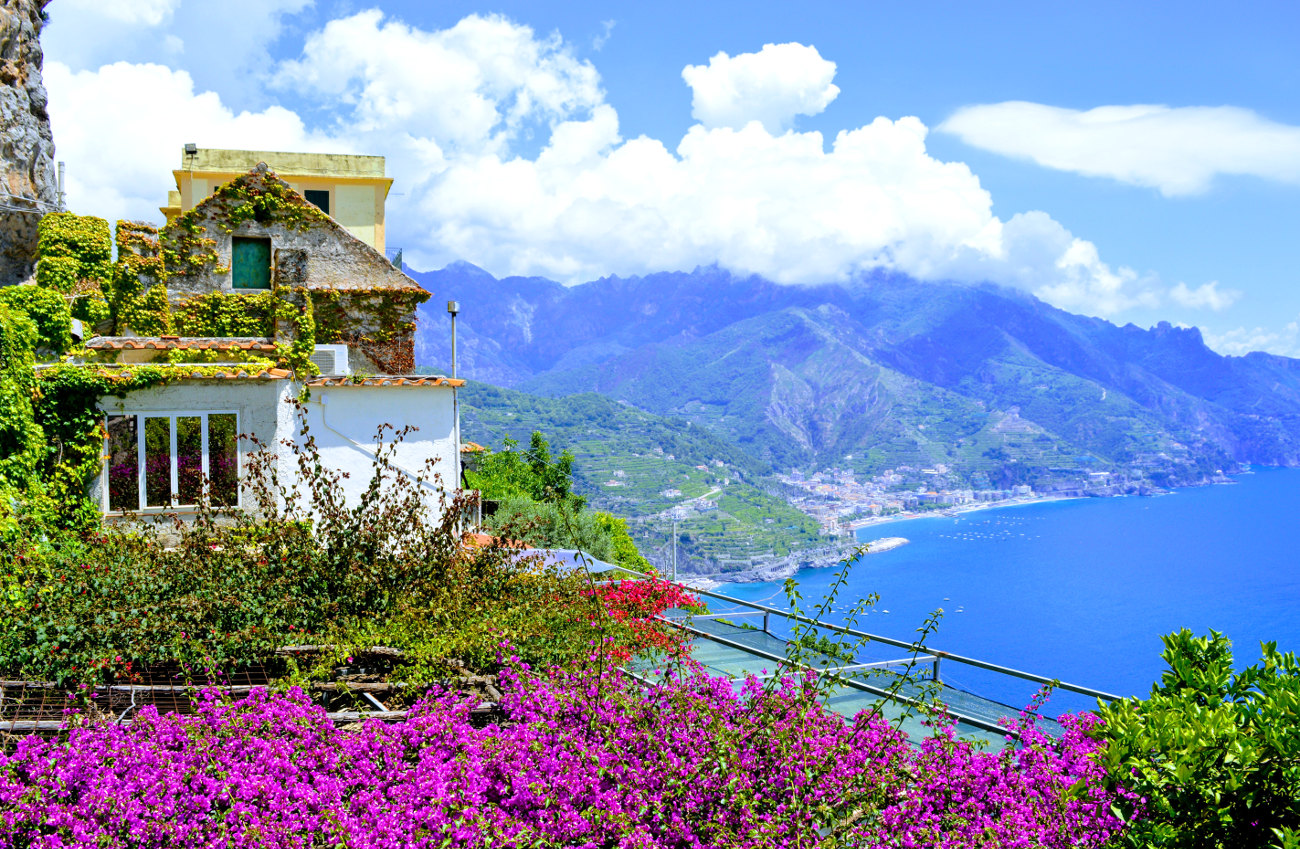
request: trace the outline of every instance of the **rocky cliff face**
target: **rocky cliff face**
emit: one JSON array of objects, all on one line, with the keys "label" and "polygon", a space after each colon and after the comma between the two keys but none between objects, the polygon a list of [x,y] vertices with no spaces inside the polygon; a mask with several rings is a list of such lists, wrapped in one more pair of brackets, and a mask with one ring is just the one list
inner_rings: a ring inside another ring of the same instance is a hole
[{"label": "rocky cliff face", "polygon": [[46,107],[47,99],[42,77],[43,54],[39,41],[43,20],[42,9],[50,0],[0,0],[0,284],[12,284],[26,279],[31,273],[37,241],[37,224],[41,214],[56,209],[57,195],[53,139]]}]

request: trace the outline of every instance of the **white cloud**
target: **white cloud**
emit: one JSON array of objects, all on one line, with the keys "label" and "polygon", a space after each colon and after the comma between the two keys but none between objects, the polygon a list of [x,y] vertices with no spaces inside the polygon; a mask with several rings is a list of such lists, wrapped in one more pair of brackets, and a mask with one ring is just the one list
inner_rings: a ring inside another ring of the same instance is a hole
[{"label": "white cloud", "polygon": [[1205,192],[1218,175],[1242,175],[1300,184],[1300,127],[1272,122],[1247,109],[1232,107],[1172,107],[1161,105],[1105,106],[1083,111],[1018,101],[963,107],[937,127],[941,131],[953,133],[972,146],[1009,156],[1027,158],[1045,167],[1155,188],[1168,197]]},{"label": "white cloud", "polygon": [[[346,150],[348,145],[306,130],[299,116],[277,105],[260,112],[231,112],[214,92],[196,92],[189,74],[159,65],[118,63],[92,71],[74,72],[60,62],[50,62],[45,69],[52,128],[57,141],[59,158],[68,161],[67,187],[69,208],[85,214],[157,220],[168,190],[175,187],[170,171],[179,166],[181,145],[194,140],[206,146],[293,150]],[[128,97],[130,120],[123,120],[124,97]]]},{"label": "white cloud", "polygon": [[1260,327],[1250,328],[1241,327],[1218,334],[1203,330],[1203,336],[1207,345],[1220,354],[1239,356],[1252,352],[1261,351],[1288,357],[1300,357],[1300,322],[1290,321],[1282,330],[1274,331]]},{"label": "white cloud", "polygon": [[601,51],[611,36],[616,23],[614,19],[609,19],[602,22],[602,31],[592,39],[592,49],[597,52]]},{"label": "white cloud", "polygon": [[286,18],[312,5],[310,0],[78,0],[61,0],[48,6],[50,21],[41,32],[46,61],[59,62],[74,71],[95,70],[107,63],[162,64],[173,66],[182,57],[197,88],[220,91],[226,103],[236,101],[260,108],[266,105],[262,90],[262,78],[271,65],[268,47],[281,36]]},{"label": "white cloud", "polygon": [[771,133],[778,133],[790,126],[797,115],[817,115],[839,94],[839,88],[832,83],[836,69],[835,63],[822,58],[815,47],[795,43],[767,44],[757,53],[745,53],[732,57],[721,51],[711,58],[708,65],[688,65],[681,74],[693,91],[692,116],[706,127],[740,129],[751,121],[758,121]]},{"label": "white cloud", "polygon": [[[362,152],[385,155],[396,184],[387,212],[388,242],[418,268],[432,268],[463,258],[499,274],[538,274],[574,283],[610,273],[635,274],[712,264],[795,284],[847,279],[864,270],[885,267],[926,279],[989,280],[1025,289],[1068,309],[1103,315],[1166,302],[1216,310],[1234,296],[1212,284],[1168,290],[1153,278],[1106,264],[1093,244],[1075,236],[1042,211],[1001,219],[992,213],[992,198],[965,164],[938,160],[926,150],[927,127],[915,117],[880,118],[827,140],[818,132],[778,131],[762,121],[692,126],[675,145],[645,136],[623,139],[615,106],[605,102],[596,68],[575,58],[558,36],[543,37],[502,17],[470,16],[444,31],[423,31],[370,10],[331,22],[307,37],[301,55],[277,68],[278,92],[291,88],[304,105],[300,113],[279,106],[237,111],[215,91],[204,91],[187,72],[155,64],[119,63],[77,72],[57,60],[47,64],[50,106],[60,158],[68,161],[71,208],[108,217],[157,217],[183,142],[212,147]],[[805,48],[823,67],[819,83],[766,117],[779,123],[828,103],[834,66]],[[748,75],[714,59],[702,79],[721,66],[733,81]],[[122,120],[123,92],[150,93],[131,99],[130,120]],[[314,126],[301,116],[328,115],[329,126]]]},{"label": "white cloud", "polygon": [[1197,309],[1208,309],[1216,311],[1220,311],[1232,305],[1241,297],[1241,292],[1234,290],[1219,290],[1217,281],[1210,281],[1193,290],[1181,281],[1168,292],[1173,302],[1185,307]]},{"label": "white cloud", "polygon": [[339,123],[363,132],[396,130],[435,140],[441,148],[477,153],[499,149],[537,124],[547,125],[582,114],[603,101],[598,74],[589,62],[577,60],[557,36],[538,39],[531,29],[498,16],[468,16],[449,29],[433,32],[423,31],[394,20],[384,21],[383,13],[375,9],[333,21],[308,37],[300,59],[282,64],[277,78],[281,86],[292,87],[300,94],[326,99],[348,110]]},{"label": "white cloud", "polygon": [[73,12],[79,17],[89,16],[105,18],[137,26],[155,27],[170,19],[180,4],[180,0],[62,0],[60,7]]}]

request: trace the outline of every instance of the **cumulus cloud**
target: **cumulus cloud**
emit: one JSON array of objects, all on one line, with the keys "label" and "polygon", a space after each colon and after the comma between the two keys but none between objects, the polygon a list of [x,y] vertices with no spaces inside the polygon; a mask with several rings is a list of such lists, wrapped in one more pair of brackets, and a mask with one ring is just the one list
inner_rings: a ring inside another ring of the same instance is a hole
[{"label": "cumulus cloud", "polygon": [[1220,311],[1230,306],[1240,298],[1241,292],[1234,290],[1219,290],[1217,281],[1210,281],[1193,290],[1181,281],[1169,291],[1170,299],[1178,305],[1195,309],[1209,309],[1215,311]]},{"label": "cumulus cloud", "polygon": [[711,58],[708,65],[687,65],[681,75],[693,92],[692,113],[694,118],[707,128],[741,128],[751,121],[759,121],[769,133],[778,133],[789,127],[798,115],[815,115],[823,111],[838,94],[840,89],[832,83],[836,69],[835,63],[822,58],[815,47],[795,43],[767,44],[757,53],[745,53],[732,57],[721,51]]},{"label": "cumulus cloud", "polygon": [[539,39],[531,29],[499,16],[470,15],[449,29],[431,32],[413,28],[374,9],[333,21],[308,37],[300,58],[283,64],[276,75],[280,85],[346,108],[339,125],[362,132],[395,130],[432,140],[442,148],[469,153],[497,152],[524,133],[586,112],[603,101],[597,70],[588,62],[577,60],[557,35]]},{"label": "cumulus cloud", "polygon": [[[423,31],[372,10],[331,21],[307,37],[299,56],[276,67],[277,92],[292,92],[301,108],[236,109],[180,69],[126,62],[77,71],[56,60],[47,65],[50,107],[61,158],[69,162],[69,198],[73,209],[114,217],[157,217],[182,145],[385,154],[396,185],[387,209],[388,242],[418,268],[433,268],[463,258],[499,274],[538,274],[574,283],[611,273],[636,274],[713,264],[794,284],[849,279],[867,269],[888,268],[926,279],[989,280],[1023,288],[1067,309],[1103,315],[1170,302],[1208,310],[1226,306],[1235,295],[1213,284],[1167,288],[1152,277],[1106,264],[1093,244],[1072,234],[1043,211],[997,218],[989,195],[965,163],[937,160],[926,148],[928,128],[916,117],[884,118],[827,137],[783,128],[794,115],[817,111],[834,96],[833,65],[802,45],[782,45],[695,68],[695,92],[721,91],[721,78],[742,93],[709,101],[719,112],[672,142],[647,137],[623,138],[615,105],[606,102],[598,72],[560,40],[497,16],[471,16],[444,30]],[[773,88],[743,87],[777,68],[804,68]],[[744,105],[768,89],[778,106],[763,116]],[[132,100],[132,121],[121,121],[122,92],[150,92]]]},{"label": "cumulus cloud", "polygon": [[1161,105],[1103,106],[1084,111],[1019,101],[963,107],[937,128],[956,135],[969,145],[1004,155],[1027,158],[1042,166],[1154,188],[1169,197],[1205,192],[1218,175],[1242,175],[1300,184],[1300,127],[1273,122],[1250,110],[1236,107],[1172,107]]},{"label": "cumulus cloud", "polygon": [[1300,357],[1300,322],[1291,321],[1280,330],[1270,330],[1260,327],[1249,328],[1241,327],[1221,333],[1214,333],[1207,330],[1202,332],[1207,346],[1221,354],[1238,356],[1257,351],[1264,351],[1283,356]]},{"label": "cumulus cloud", "polygon": [[[206,146],[293,150],[345,151],[348,144],[309,131],[295,113],[276,105],[259,112],[231,112],[215,92],[197,92],[188,73],[153,64],[114,63],[93,71],[74,72],[60,62],[50,62],[45,69],[52,128],[58,143],[59,158],[68,161],[67,187],[69,207],[76,211],[114,217],[157,220],[168,190],[176,188],[170,172],[179,165],[181,145],[197,140]],[[129,97],[131,120],[122,120],[123,96]]]}]

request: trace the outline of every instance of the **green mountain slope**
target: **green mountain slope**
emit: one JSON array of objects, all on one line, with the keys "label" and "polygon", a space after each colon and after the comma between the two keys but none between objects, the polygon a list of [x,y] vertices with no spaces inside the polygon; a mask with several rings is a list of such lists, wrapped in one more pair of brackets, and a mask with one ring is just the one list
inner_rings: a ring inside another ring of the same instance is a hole
[{"label": "green mountain slope", "polygon": [[717,572],[721,563],[776,556],[831,543],[818,532],[817,523],[788,504],[771,476],[771,467],[696,424],[677,418],[655,415],[593,393],[551,399],[471,381],[460,393],[462,437],[500,450],[508,437],[525,446],[533,430],[544,432],[554,449],[573,452],[575,488],[592,506],[628,518],[630,530],[645,554],[663,567],[669,560],[666,550],[675,517],[682,540],[678,556],[698,571]]}]

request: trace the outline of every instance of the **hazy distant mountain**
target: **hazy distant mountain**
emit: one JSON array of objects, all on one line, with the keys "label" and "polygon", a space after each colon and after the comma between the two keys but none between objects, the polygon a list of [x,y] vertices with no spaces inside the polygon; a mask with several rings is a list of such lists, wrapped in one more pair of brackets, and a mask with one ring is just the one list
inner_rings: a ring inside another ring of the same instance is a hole
[{"label": "hazy distant mountain", "polygon": [[1066,313],[1016,290],[917,281],[883,273],[845,285],[789,286],[709,268],[624,279],[612,277],[569,288],[541,278],[497,278],[464,263],[414,277],[437,296],[423,314],[416,349],[420,364],[445,366],[449,359],[447,321],[440,302],[457,298],[461,375],[538,394],[561,395],[594,391],[653,412],[691,419],[778,468],[847,462],[865,472],[904,463],[951,463],[1005,478],[1013,462],[1048,467],[1108,467],[1173,462],[1187,470],[1212,470],[1236,462],[1300,465],[1300,361],[1263,354],[1225,358],[1206,347],[1198,330],[1161,325],[1149,330]]}]

